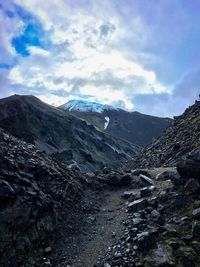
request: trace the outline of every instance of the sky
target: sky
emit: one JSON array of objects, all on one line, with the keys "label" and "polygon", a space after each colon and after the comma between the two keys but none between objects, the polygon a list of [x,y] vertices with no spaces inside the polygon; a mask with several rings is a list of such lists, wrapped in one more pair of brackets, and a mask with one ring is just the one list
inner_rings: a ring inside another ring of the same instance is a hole
[{"label": "sky", "polygon": [[33,95],[50,104],[58,106],[72,99],[81,99],[111,105],[131,111],[136,111],[157,116],[172,117],[181,113],[198,98],[200,85],[200,0],[174,0],[45,0],[0,0],[0,98],[15,94],[24,94]]}]

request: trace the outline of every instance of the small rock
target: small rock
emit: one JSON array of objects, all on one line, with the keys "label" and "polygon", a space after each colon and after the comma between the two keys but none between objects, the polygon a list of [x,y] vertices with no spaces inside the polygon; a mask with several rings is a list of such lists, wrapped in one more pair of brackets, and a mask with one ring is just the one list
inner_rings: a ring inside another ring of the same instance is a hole
[{"label": "small rock", "polygon": [[48,266],[51,266],[51,263],[49,259],[45,261],[44,264]]},{"label": "small rock", "polygon": [[134,212],[138,211],[142,209],[145,209],[147,207],[148,203],[148,202],[147,200],[142,198],[142,199],[137,200],[132,202],[128,205],[128,211],[130,212]]},{"label": "small rock", "polygon": [[92,216],[90,216],[87,218],[87,222],[90,223],[94,223],[96,221],[96,217]]},{"label": "small rock", "polygon": [[148,187],[142,188],[140,191],[142,199],[143,197],[147,197],[151,195],[153,190],[155,189],[155,186],[152,186]]},{"label": "small rock", "polygon": [[49,247],[47,247],[44,249],[45,253],[49,253],[53,250],[52,249],[49,245]]},{"label": "small rock", "polygon": [[116,237],[116,232],[112,232],[112,237]]},{"label": "small rock", "polygon": [[140,192],[141,191],[136,190],[138,191],[133,190],[131,191],[126,191],[122,194],[122,198],[128,199],[128,201],[133,201],[141,197]]},{"label": "small rock", "polygon": [[134,169],[136,170],[131,170],[132,175],[140,176],[139,175],[141,174],[146,176],[150,176],[148,171],[143,169]]}]

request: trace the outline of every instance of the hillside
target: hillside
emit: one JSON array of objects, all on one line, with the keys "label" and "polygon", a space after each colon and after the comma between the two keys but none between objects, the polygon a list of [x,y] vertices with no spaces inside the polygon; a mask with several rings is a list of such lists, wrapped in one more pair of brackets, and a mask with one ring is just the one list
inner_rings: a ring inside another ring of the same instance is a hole
[{"label": "hillside", "polygon": [[153,116],[142,114],[138,112],[128,112],[124,110],[115,108],[108,105],[104,105],[96,103],[84,101],[73,100],[59,107],[59,108],[67,111],[68,113],[73,114],[77,117],[81,118],[105,132],[109,133],[114,136],[121,138],[138,145],[142,147],[152,142],[153,139],[158,137],[169,124],[172,120],[168,118],[161,118]]},{"label": "hillside", "polygon": [[160,137],[151,144],[144,149],[134,160],[129,162],[127,165],[129,168],[144,167],[172,166],[175,166],[177,162],[181,157],[185,156],[189,153],[194,152],[199,149],[200,145],[200,101],[196,101],[195,104],[186,109],[184,113],[181,116],[175,117],[174,121],[171,124]]},{"label": "hillside", "polygon": [[[39,248],[43,250],[47,246],[58,223],[64,215],[66,221],[70,220],[76,206],[77,212],[81,207],[81,197],[83,193],[80,179],[75,179],[75,175],[70,170],[63,166],[59,165],[53,161],[44,154],[37,150],[34,145],[19,140],[0,129],[0,162],[1,166],[0,171],[0,234],[1,238],[0,247],[0,266],[20,266],[24,259],[29,260],[32,255],[36,254]],[[27,266],[33,266],[30,260]]]},{"label": "hillside", "polygon": [[73,160],[76,161],[83,170],[97,170],[106,165],[110,167],[118,167],[126,160],[132,158],[138,150],[137,146],[104,133],[97,130],[91,125],[89,125],[84,121],[77,118],[61,110],[46,104],[35,97],[31,96],[24,96],[14,95],[0,100],[0,126],[10,133],[17,137],[35,145],[38,149],[47,153],[68,164]]}]

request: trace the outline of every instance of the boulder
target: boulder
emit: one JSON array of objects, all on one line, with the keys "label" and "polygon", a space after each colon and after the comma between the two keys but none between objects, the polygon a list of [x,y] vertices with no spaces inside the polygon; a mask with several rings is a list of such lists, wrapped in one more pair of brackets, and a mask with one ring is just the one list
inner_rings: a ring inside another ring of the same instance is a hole
[{"label": "boulder", "polygon": [[200,241],[200,222],[199,221],[195,221],[192,226],[192,234],[193,240]]},{"label": "boulder", "polygon": [[183,180],[175,169],[171,169],[173,170],[166,170],[158,174],[157,173],[156,180],[161,181],[165,181],[170,179],[176,187],[177,186],[182,185],[184,184],[184,180]]},{"label": "boulder", "polygon": [[179,174],[183,177],[188,178],[194,178],[198,180],[200,180],[200,151],[191,154],[184,159],[181,160],[177,165],[177,170]]},{"label": "boulder", "polygon": [[200,208],[196,208],[198,209],[193,210],[192,214],[195,219],[200,219]]},{"label": "boulder", "polygon": [[198,259],[197,255],[191,247],[187,247],[183,246],[177,250],[175,254],[178,261],[180,265],[180,266],[187,267],[198,267],[199,265]]},{"label": "boulder", "polygon": [[139,249],[143,254],[145,254],[151,249],[156,246],[157,236],[158,238],[158,233],[157,229],[149,229],[151,230],[144,231],[138,234],[137,235],[137,241]]},{"label": "boulder", "polygon": [[131,182],[132,178],[130,174],[121,174],[116,172],[112,172],[106,176],[107,183],[110,185],[115,186],[124,186],[128,185]]},{"label": "boulder", "polygon": [[120,185],[124,186],[129,184],[131,182],[132,178],[130,174],[124,174],[123,176],[122,174],[120,181]]},{"label": "boulder", "polygon": [[157,246],[157,248],[150,251],[150,253],[146,256],[144,262],[145,260],[145,265],[146,267],[146,263],[149,267],[174,267],[176,266],[174,262],[171,249],[165,245],[161,243],[160,242]]},{"label": "boulder", "polygon": [[172,179],[180,177],[175,169],[171,169],[173,170],[166,170],[156,175],[156,180],[163,181],[170,179],[172,180]]},{"label": "boulder", "polygon": [[192,194],[196,193],[200,191],[200,185],[198,180],[193,178],[189,179],[186,183],[184,187],[185,192],[188,194]]},{"label": "boulder", "polygon": [[140,173],[139,178],[148,185],[155,185],[155,181],[149,177],[145,175],[141,174]]}]

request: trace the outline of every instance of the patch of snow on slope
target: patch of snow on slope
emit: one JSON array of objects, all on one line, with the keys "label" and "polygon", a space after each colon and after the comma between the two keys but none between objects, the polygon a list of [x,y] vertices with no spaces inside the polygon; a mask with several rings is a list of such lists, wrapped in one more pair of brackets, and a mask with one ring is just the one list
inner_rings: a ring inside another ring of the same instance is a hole
[{"label": "patch of snow on slope", "polygon": [[70,101],[60,107],[66,110],[72,111],[87,112],[94,112],[101,113],[105,110],[115,110],[115,108],[109,105],[103,105],[98,103],[86,101],[80,100],[72,100]]},{"label": "patch of snow on slope", "polygon": [[104,129],[105,130],[107,128],[110,121],[110,118],[106,116],[105,118]]}]

